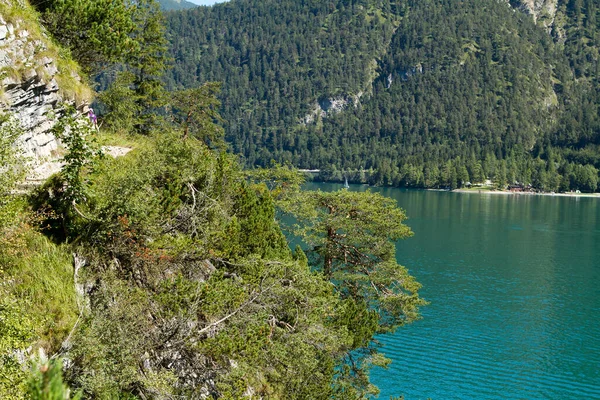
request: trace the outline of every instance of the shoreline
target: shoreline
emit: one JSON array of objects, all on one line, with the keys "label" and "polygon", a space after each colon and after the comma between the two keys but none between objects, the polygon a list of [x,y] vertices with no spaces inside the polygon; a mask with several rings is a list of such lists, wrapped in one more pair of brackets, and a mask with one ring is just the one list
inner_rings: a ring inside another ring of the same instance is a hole
[{"label": "shoreline", "polygon": [[[593,198],[600,198],[600,193],[550,193],[544,192],[540,193],[536,192],[520,192],[504,190],[466,189],[456,189],[450,192],[465,193],[485,194],[506,195],[529,196],[540,196],[563,197],[567,197],[578,198],[582,197]],[[427,189],[430,190],[438,190],[436,189]]]},{"label": "shoreline", "polygon": [[[537,192],[501,190],[491,190],[486,188],[478,189],[467,189],[463,188],[454,190],[435,188],[420,188],[406,187],[384,186],[372,186],[366,183],[350,183],[350,186],[366,186],[370,188],[392,188],[410,190],[421,190],[439,192],[462,193],[487,194],[500,195],[532,196],[568,197],[573,198],[596,198],[600,199],[600,192],[594,193],[581,193],[569,192],[565,193]],[[306,183],[319,184],[324,184],[343,185],[343,182],[333,181],[310,181]]]}]

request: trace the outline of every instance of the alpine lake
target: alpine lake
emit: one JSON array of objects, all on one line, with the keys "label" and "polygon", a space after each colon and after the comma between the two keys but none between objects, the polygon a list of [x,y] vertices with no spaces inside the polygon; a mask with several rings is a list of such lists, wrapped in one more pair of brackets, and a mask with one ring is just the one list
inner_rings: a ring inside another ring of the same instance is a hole
[{"label": "alpine lake", "polygon": [[[415,233],[414,237],[397,242],[397,258],[423,286],[420,293],[430,304],[422,309],[422,320],[398,329],[394,334],[378,336],[383,353],[393,361],[387,369],[377,368],[371,371],[372,382],[382,390],[378,398],[386,400],[393,396],[404,396],[406,400],[491,399],[600,399],[600,198],[407,190],[392,188],[370,188],[396,200],[409,216],[407,223]],[[309,184],[308,189],[337,190],[343,186],[335,184]],[[367,186],[351,185],[348,190],[367,190]]]}]

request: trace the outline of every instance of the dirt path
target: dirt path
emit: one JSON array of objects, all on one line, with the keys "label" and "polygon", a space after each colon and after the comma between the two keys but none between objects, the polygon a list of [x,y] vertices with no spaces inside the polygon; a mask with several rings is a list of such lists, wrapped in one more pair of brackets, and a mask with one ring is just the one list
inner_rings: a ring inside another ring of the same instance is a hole
[{"label": "dirt path", "polygon": [[[58,173],[64,164],[61,159],[51,159],[39,164],[34,165],[32,169],[21,186],[21,189],[26,189],[39,186],[45,182],[48,178],[57,173]],[[103,146],[102,149],[105,155],[115,158],[124,156],[134,149],[133,148],[116,146]]]}]

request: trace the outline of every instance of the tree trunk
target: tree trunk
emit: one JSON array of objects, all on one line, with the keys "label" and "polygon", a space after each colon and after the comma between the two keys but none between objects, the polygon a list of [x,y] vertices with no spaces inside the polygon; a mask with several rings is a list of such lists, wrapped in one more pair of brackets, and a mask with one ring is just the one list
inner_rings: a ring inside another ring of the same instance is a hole
[{"label": "tree trunk", "polygon": [[324,274],[326,279],[330,280],[332,276],[332,269],[333,259],[332,252],[333,240],[335,235],[335,231],[332,227],[328,227],[327,232],[327,241],[324,258]]}]

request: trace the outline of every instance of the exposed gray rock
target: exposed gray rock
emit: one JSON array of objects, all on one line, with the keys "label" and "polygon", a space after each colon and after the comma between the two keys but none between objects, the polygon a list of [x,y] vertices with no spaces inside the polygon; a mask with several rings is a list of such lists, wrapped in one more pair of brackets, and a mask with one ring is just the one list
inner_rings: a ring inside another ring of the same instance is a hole
[{"label": "exposed gray rock", "polygon": [[58,69],[51,58],[39,54],[46,50],[46,45],[42,41],[33,39],[28,31],[20,28],[20,22],[6,23],[4,18],[0,18],[0,80],[2,87],[2,96],[0,104],[0,111],[12,113],[20,122],[24,133],[19,140],[19,144],[25,156],[40,163],[54,156],[60,144],[52,133],[55,122],[51,115],[60,115],[62,111],[61,106],[63,100],[59,93],[59,88],[55,79]]},{"label": "exposed gray rock", "polygon": [[[36,187],[44,183],[51,176],[59,172],[64,165],[64,163],[57,152],[56,156],[43,160],[39,160],[34,164],[29,172],[25,182],[22,186],[22,188]],[[103,154],[115,158],[124,156],[130,152],[133,148],[114,146],[103,146],[102,149]],[[39,147],[44,147],[44,141],[40,135],[35,140],[41,140],[42,144]],[[50,141],[54,140],[54,136],[48,135],[45,138]]]},{"label": "exposed gray rock", "polygon": [[313,105],[312,109],[302,120],[303,125],[312,123],[319,118],[325,118],[331,115],[339,113],[346,109],[349,104],[353,104],[354,108],[358,106],[360,102],[360,98],[363,96],[363,91],[355,95],[342,95],[330,98],[318,99]]},{"label": "exposed gray rock", "polygon": [[555,23],[558,5],[558,0],[506,0],[513,6],[531,15],[536,23],[537,24],[543,26],[550,33],[554,32],[559,40],[564,34],[560,28],[555,26]]},{"label": "exposed gray rock", "polygon": [[120,157],[124,156],[131,151],[132,151],[132,148],[128,147],[112,146],[103,146],[102,148],[102,152],[106,155],[110,156],[114,158]]}]

